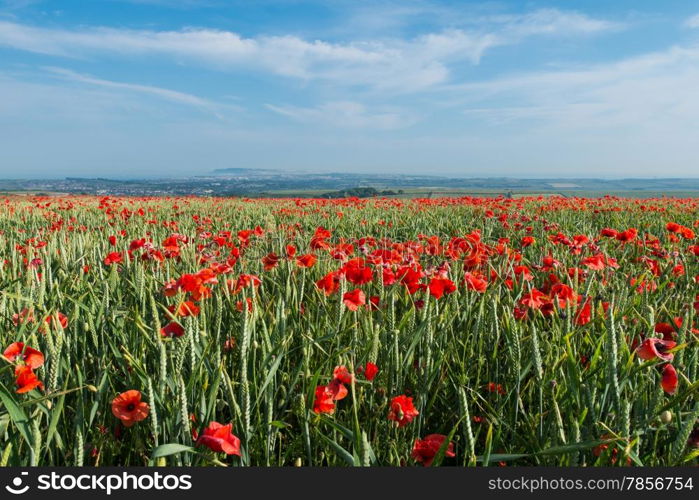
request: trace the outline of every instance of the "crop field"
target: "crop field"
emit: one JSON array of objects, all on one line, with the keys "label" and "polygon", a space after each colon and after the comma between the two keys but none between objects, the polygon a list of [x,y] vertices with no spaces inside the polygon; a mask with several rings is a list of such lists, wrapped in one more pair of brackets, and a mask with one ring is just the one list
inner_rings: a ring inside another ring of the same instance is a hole
[{"label": "crop field", "polygon": [[559,196],[405,199],[280,199],[52,197],[23,196],[0,199],[0,465],[371,466],[507,466],[514,465],[615,466],[697,465],[699,454],[699,239],[699,199],[564,198]]}]

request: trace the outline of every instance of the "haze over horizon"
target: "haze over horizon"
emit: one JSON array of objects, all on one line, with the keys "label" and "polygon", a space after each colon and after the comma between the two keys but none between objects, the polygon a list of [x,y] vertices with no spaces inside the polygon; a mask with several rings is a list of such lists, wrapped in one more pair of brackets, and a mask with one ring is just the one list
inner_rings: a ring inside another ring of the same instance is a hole
[{"label": "haze over horizon", "polygon": [[22,0],[0,0],[0,178],[102,177],[119,179],[209,175],[215,168],[269,168],[289,171],[374,173],[471,177],[557,178],[697,177],[699,152],[699,2],[604,1],[493,2],[406,0],[351,1],[265,0],[255,2],[207,0],[108,0],[97,2]]}]

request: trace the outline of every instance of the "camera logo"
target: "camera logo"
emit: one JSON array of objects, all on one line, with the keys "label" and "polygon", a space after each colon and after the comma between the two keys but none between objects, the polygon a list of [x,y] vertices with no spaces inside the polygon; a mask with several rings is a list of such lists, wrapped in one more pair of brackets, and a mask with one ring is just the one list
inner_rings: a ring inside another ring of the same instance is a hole
[{"label": "camera logo", "polygon": [[13,478],[12,485],[6,485],[5,488],[7,491],[13,494],[18,495],[26,493],[29,489],[29,485],[22,486],[23,480],[22,476],[27,476],[29,472],[21,472],[20,476]]}]

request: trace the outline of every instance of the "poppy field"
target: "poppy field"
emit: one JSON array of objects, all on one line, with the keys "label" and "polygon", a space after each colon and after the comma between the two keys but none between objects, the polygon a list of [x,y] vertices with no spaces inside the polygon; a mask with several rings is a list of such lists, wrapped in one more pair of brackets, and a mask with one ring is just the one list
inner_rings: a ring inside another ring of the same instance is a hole
[{"label": "poppy field", "polygon": [[315,466],[506,466],[513,465],[614,466],[697,465],[699,454],[699,240],[699,199],[562,198],[313,199],[18,197],[0,201],[0,466],[56,465]]}]

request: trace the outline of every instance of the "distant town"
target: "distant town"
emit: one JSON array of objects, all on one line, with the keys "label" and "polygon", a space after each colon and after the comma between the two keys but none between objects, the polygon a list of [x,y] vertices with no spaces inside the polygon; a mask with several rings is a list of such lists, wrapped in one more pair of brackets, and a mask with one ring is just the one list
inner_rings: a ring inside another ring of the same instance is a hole
[{"label": "distant town", "polygon": [[138,196],[181,196],[186,195],[228,197],[295,197],[308,196],[326,198],[351,197],[482,196],[542,194],[559,194],[563,196],[601,196],[607,194],[636,197],[671,196],[699,196],[699,178],[671,178],[645,179],[631,178],[610,180],[600,179],[565,179],[465,178],[416,175],[329,173],[291,173],[279,170],[264,170],[239,168],[213,170],[209,175],[178,178],[116,180],[118,179],[67,177],[63,179],[0,179],[0,193],[66,194]]}]

